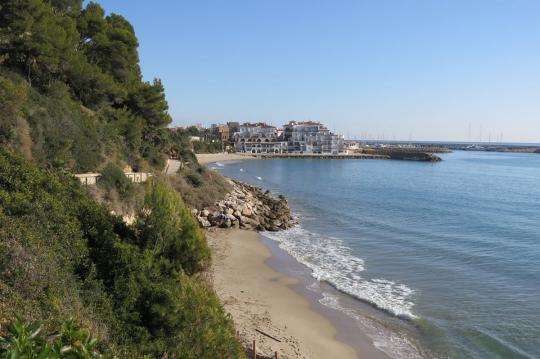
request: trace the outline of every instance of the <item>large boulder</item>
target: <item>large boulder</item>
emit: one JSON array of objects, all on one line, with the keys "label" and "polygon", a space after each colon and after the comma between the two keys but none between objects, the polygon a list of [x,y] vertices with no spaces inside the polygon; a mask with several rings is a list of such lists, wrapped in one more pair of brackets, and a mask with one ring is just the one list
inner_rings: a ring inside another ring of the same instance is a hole
[{"label": "large boulder", "polygon": [[230,228],[232,224],[231,220],[227,219],[220,223],[222,224],[218,225],[222,228]]},{"label": "large boulder", "polygon": [[201,227],[206,228],[211,226],[211,224],[206,218],[199,216],[197,218]]},{"label": "large boulder", "polygon": [[243,216],[251,217],[253,214],[253,213],[252,209],[247,206],[244,206],[241,213],[242,213]]}]

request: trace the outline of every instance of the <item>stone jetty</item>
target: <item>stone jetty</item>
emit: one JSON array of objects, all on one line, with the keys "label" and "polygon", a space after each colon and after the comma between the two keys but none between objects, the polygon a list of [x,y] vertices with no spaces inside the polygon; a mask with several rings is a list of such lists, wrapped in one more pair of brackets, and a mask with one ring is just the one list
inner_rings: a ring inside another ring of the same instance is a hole
[{"label": "stone jetty", "polygon": [[216,227],[225,228],[237,228],[262,231],[277,231],[289,228],[294,224],[289,206],[285,197],[281,196],[274,197],[269,191],[241,182],[228,179],[233,187],[232,191],[227,194],[224,199],[218,201],[213,205],[207,208],[201,210],[193,209],[192,211],[202,228]]}]

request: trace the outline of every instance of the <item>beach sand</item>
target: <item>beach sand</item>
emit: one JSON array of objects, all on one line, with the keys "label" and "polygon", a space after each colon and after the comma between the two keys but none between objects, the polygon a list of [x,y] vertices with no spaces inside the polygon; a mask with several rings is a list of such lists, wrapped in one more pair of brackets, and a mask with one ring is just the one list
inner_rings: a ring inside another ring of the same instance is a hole
[{"label": "beach sand", "polygon": [[247,154],[229,153],[213,153],[211,154],[196,154],[197,159],[200,165],[205,165],[210,163],[219,162],[237,160],[244,160],[257,159],[251,155]]},{"label": "beach sand", "polygon": [[[212,274],[214,287],[226,309],[232,316],[243,343],[249,348],[256,339],[257,352],[273,359],[274,351],[278,352],[279,358],[312,358],[316,359],[379,358],[382,353],[372,347],[360,350],[335,339],[336,329],[326,317],[313,310],[308,300],[292,288],[298,281],[269,267],[266,262],[271,256],[269,249],[261,242],[260,235],[254,231],[232,230],[217,230],[206,233],[213,254]],[[273,339],[259,332],[259,330],[280,341]]]}]

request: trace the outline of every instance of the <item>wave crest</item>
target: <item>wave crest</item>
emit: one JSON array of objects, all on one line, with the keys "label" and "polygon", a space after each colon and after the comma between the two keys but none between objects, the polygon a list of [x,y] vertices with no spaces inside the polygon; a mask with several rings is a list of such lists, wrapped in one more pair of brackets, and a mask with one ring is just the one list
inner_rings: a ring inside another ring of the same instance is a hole
[{"label": "wave crest", "polygon": [[366,279],[361,274],[365,269],[364,260],[353,255],[350,248],[345,245],[342,240],[323,236],[306,230],[299,225],[289,230],[278,232],[263,232],[264,236],[278,242],[280,247],[312,271],[312,276],[319,281],[327,282],[338,290],[365,302],[369,303],[380,309],[399,317],[407,319],[414,319],[417,317],[412,312],[413,303],[409,297],[415,292],[405,285],[384,279]]}]

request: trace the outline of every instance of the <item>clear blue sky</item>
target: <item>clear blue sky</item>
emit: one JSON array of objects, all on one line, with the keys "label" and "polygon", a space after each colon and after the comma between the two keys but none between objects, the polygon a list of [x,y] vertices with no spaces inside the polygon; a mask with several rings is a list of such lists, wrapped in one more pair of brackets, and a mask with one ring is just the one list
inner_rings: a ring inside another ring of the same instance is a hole
[{"label": "clear blue sky", "polygon": [[425,140],[465,140],[470,139],[496,140],[502,132],[504,141],[540,142],[540,1],[454,0],[375,0],[365,1],[269,0],[115,1],[99,1],[106,11],[123,14],[134,26],[140,43],[140,59],[146,81],[158,76],[163,80],[175,125],[237,121],[264,121],[279,125],[291,120],[320,120],[332,129],[352,137]]}]

